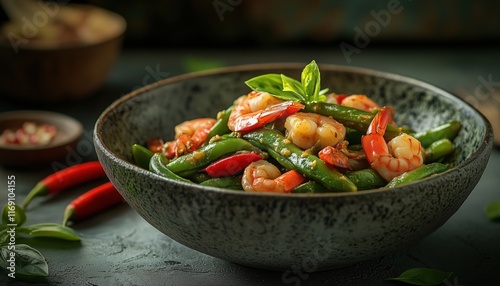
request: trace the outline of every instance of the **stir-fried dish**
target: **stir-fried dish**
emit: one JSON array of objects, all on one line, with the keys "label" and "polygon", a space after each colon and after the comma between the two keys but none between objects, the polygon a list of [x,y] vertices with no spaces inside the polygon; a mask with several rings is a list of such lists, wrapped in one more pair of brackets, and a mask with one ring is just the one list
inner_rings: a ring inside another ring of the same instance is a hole
[{"label": "stir-fried dish", "polygon": [[280,74],[266,74],[252,78],[245,82],[251,91],[235,100],[233,105],[218,113],[216,118],[199,118],[183,122],[175,126],[175,138],[147,138],[143,144],[133,144],[132,149],[133,160],[137,165],[168,178],[201,185],[253,192],[295,193],[352,192],[383,187],[393,187],[419,180],[448,170],[446,159],[454,150],[453,142],[461,127],[459,121],[450,121],[429,130],[417,132],[406,126],[399,126],[394,119],[396,110],[391,106],[381,106],[366,95],[360,94],[349,95],[332,93],[320,87],[320,70],[313,60],[304,69],[299,80]]}]

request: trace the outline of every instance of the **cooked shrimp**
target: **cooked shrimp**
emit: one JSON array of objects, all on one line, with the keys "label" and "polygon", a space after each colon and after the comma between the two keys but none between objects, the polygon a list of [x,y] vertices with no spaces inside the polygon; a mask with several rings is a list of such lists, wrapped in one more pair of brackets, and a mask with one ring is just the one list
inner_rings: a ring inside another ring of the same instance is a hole
[{"label": "cooked shrimp", "polygon": [[235,106],[229,117],[228,126],[231,131],[247,131],[261,127],[277,119],[287,117],[305,107],[302,104],[291,101],[283,101],[274,97],[268,93],[251,91],[248,95],[238,98],[235,102]]},{"label": "cooked shrimp", "polygon": [[344,140],[346,130],[343,125],[332,118],[313,113],[307,113],[299,112],[286,118],[285,125],[287,138],[294,144],[303,149],[308,149],[318,145],[321,149],[327,146],[333,146]]},{"label": "cooked shrimp", "polygon": [[326,103],[340,104],[345,97],[348,95],[342,94],[331,93],[326,95]]},{"label": "cooked shrimp", "polygon": [[355,95],[351,95],[346,97],[342,99],[340,103],[341,105],[358,109],[371,112],[375,109],[380,109],[380,106],[368,97],[366,95],[356,94]]},{"label": "cooked shrimp", "polygon": [[305,178],[298,172],[294,170],[289,171],[282,174],[277,167],[265,160],[260,160],[252,163],[245,168],[242,178],[242,185],[244,190],[250,192],[265,192],[288,193],[303,182]]},{"label": "cooked shrimp", "polygon": [[362,137],[362,146],[370,166],[388,181],[397,176],[418,167],[422,165],[424,160],[423,156],[421,143],[413,137],[405,133],[403,133],[394,138],[387,143],[383,137],[388,123],[392,121],[394,115],[394,111],[392,107],[382,107],[380,111],[374,117],[368,129],[367,134]]},{"label": "cooked shrimp", "polygon": [[192,152],[200,147],[206,140],[211,128],[215,124],[216,120],[212,118],[200,118],[192,120],[183,122],[174,127],[175,133],[175,140],[168,142],[164,145],[165,152],[163,153],[169,158],[174,158],[179,156],[185,154]]}]

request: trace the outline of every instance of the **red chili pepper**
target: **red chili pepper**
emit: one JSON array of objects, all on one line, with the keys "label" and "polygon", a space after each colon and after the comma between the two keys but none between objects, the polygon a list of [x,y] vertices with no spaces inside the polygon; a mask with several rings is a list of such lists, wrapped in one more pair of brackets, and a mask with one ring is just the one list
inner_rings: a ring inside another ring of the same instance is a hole
[{"label": "red chili pepper", "polygon": [[68,167],[60,171],[53,173],[37,183],[27,196],[22,205],[22,208],[26,208],[30,202],[34,197],[47,195],[51,194],[55,194],[63,190],[94,179],[105,177],[106,175],[100,162],[95,161],[88,162]]},{"label": "red chili pepper", "polygon": [[221,159],[209,165],[205,170],[211,177],[220,177],[231,176],[235,175],[239,173],[251,163],[262,159],[262,156],[256,153],[248,152],[250,153],[245,153],[237,154]]},{"label": "red chili pepper", "polygon": [[345,94],[337,94],[336,99],[339,105],[340,104],[341,104],[343,100],[347,97],[349,97]]},{"label": "red chili pepper", "polygon": [[81,195],[70,203],[66,208],[64,214],[63,225],[66,225],[68,221],[74,221],[83,219],[125,201],[121,195],[110,181],[106,183],[96,187]]}]

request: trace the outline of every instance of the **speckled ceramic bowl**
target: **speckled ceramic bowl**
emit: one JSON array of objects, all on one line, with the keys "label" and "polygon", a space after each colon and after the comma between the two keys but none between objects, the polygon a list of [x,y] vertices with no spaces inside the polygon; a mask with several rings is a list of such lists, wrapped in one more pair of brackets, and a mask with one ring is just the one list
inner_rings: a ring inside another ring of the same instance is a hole
[{"label": "speckled ceramic bowl", "polygon": [[492,146],[492,129],[487,120],[473,108],[456,97],[431,85],[406,77],[370,70],[321,64],[322,86],[339,93],[366,93],[381,103],[396,106],[398,123],[411,125],[415,130],[425,130],[451,120],[458,120],[464,125],[456,141],[456,152],[452,160],[453,167],[442,174],[401,187],[363,191],[357,193],[299,194],[284,195],[241,192],[200,186],[171,180],[142,169],[131,163],[130,146],[142,142],[147,138],[159,136],[167,137],[172,136],[173,127],[182,121],[199,117],[213,117],[217,112],[226,108],[239,96],[249,91],[243,81],[258,75],[272,72],[286,74],[298,78],[305,64],[268,64],[227,68],[215,71],[183,75],[167,79],[133,92],[116,101],[104,111],[97,121],[95,131],[95,146],[106,173],[129,204],[148,222],[174,240],[200,252],[240,264],[264,269],[283,270],[297,268],[307,271],[322,270],[345,266],[387,254],[404,248],[422,239],[444,224],[461,205],[478,182],[488,161]]}]

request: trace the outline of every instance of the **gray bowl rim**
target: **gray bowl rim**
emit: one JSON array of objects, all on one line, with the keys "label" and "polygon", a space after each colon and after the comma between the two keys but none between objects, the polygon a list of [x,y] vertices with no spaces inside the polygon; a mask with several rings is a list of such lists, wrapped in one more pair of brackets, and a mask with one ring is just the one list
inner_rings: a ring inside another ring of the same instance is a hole
[{"label": "gray bowl rim", "polygon": [[308,193],[304,194],[283,194],[259,192],[247,192],[199,185],[170,179],[141,168],[130,162],[121,158],[116,154],[110,151],[102,141],[100,135],[101,125],[105,117],[115,109],[132,98],[162,86],[186,80],[230,73],[261,70],[295,69],[300,70],[308,63],[294,62],[277,63],[261,63],[231,66],[181,74],[149,84],[124,95],[113,102],[103,111],[96,121],[94,131],[94,141],[101,150],[120,164],[135,172],[143,173],[148,176],[179,186],[185,190],[194,191],[198,189],[216,194],[222,194],[243,196],[287,198],[313,199],[317,198],[334,197],[362,196],[396,192],[409,191],[409,186],[425,183],[454,172],[476,160],[483,153],[492,149],[493,139],[493,133],[491,124],[485,116],[470,104],[456,96],[434,85],[418,79],[398,74],[366,68],[333,64],[318,64],[320,72],[325,69],[330,71],[355,73],[389,79],[395,81],[403,82],[438,93],[460,104],[467,106],[481,118],[486,126],[485,135],[479,148],[468,158],[459,164],[435,176],[428,177],[409,184],[391,188],[381,187],[381,188],[351,192]]}]

